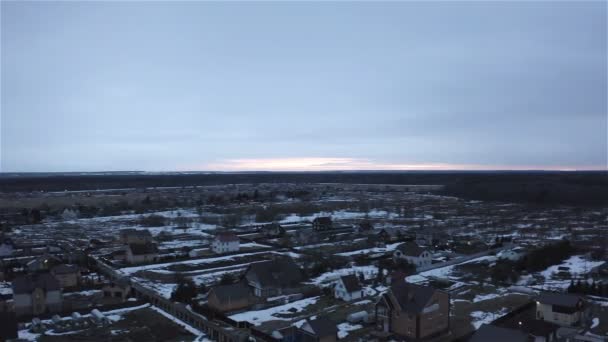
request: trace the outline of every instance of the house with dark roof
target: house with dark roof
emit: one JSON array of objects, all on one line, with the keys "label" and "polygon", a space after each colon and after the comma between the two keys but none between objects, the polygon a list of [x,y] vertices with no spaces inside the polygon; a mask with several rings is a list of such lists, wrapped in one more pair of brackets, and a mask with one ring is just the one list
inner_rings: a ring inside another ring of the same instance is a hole
[{"label": "house with dark roof", "polygon": [[470,342],[529,342],[528,334],[518,330],[491,325],[487,324],[483,324],[473,335],[469,341]]},{"label": "house with dark roof", "polygon": [[333,342],[337,341],[337,334],[338,330],[336,324],[327,317],[319,317],[319,318],[312,320],[307,319],[300,328],[301,333],[304,335],[302,341],[327,342]]},{"label": "house with dark roof", "polygon": [[128,277],[123,277],[111,282],[104,284],[102,288],[103,293],[105,298],[111,298],[115,301],[119,302],[123,302],[127,300],[131,293],[131,286],[130,281]]},{"label": "house with dark roof", "polygon": [[416,285],[403,281],[394,283],[386,293],[382,294],[376,304],[375,311],[378,332],[387,336],[393,335],[398,338],[406,339],[411,342],[443,336],[449,334],[450,324],[449,312],[450,308],[450,297],[448,293],[429,286]]},{"label": "house with dark roof", "polygon": [[59,281],[61,288],[72,288],[77,286],[80,282],[81,275],[80,268],[76,265],[72,265],[62,264],[51,268],[51,274]]},{"label": "house with dark roof", "polygon": [[335,284],[334,291],[335,298],[341,299],[347,301],[349,301],[363,297],[363,290],[356,275],[350,274],[352,275],[341,276]]},{"label": "house with dark roof", "polygon": [[130,244],[126,246],[125,253],[125,257],[126,261],[130,264],[140,264],[153,262],[158,259],[158,249],[156,244],[152,243],[147,243],[145,244]]},{"label": "house with dark roof", "polygon": [[266,237],[271,238],[280,237],[284,235],[285,233],[285,229],[278,223],[275,222],[273,223],[266,224],[260,227],[260,232]]},{"label": "house with dark roof", "polygon": [[303,272],[291,258],[287,257],[277,257],[272,260],[250,264],[244,275],[248,285],[253,289],[254,296],[259,297],[269,297],[292,293],[290,290],[296,289],[301,287],[301,282],[305,280]]},{"label": "house with dark roof", "polygon": [[13,241],[9,238],[4,238],[0,244],[0,257],[4,257],[12,255],[15,248]]},{"label": "house with dark roof", "polygon": [[393,256],[396,260],[398,259],[405,260],[417,267],[417,268],[430,266],[432,262],[432,256],[430,251],[417,245],[416,243],[412,242],[404,242],[406,243],[399,244],[394,251]]},{"label": "house with dark roof", "polygon": [[60,284],[54,276],[49,273],[37,273],[39,274],[22,275],[14,279],[12,284],[13,290],[13,296],[15,312],[17,316],[32,315],[37,315],[49,312],[58,312],[62,310],[62,292]]},{"label": "house with dark roof", "polygon": [[53,267],[62,264],[62,261],[58,258],[52,255],[48,254],[44,254],[39,256],[36,258],[28,262],[26,265],[28,272],[48,271]]},{"label": "house with dark roof", "polygon": [[312,222],[313,230],[316,231],[330,230],[333,226],[332,222],[332,218],[330,216],[327,216],[323,217],[316,217]]},{"label": "house with dark roof", "polygon": [[151,234],[149,230],[145,229],[136,229],[130,228],[128,229],[124,229],[119,232],[119,238],[121,243],[126,244],[145,244],[152,243],[153,239]]},{"label": "house with dark roof", "polygon": [[399,240],[405,237],[405,230],[401,227],[387,227],[379,230],[378,234],[377,234],[379,239],[386,242],[391,242]]},{"label": "house with dark roof", "polygon": [[539,294],[536,300],[536,319],[547,321],[562,326],[578,326],[583,323],[584,315],[586,308],[586,304],[584,298],[578,295],[546,292]]},{"label": "house with dark roof", "polygon": [[224,253],[234,252],[238,251],[240,247],[239,238],[238,236],[231,232],[219,232],[215,237],[212,243],[211,249],[215,253],[221,254]]},{"label": "house with dark roof", "polygon": [[210,289],[208,296],[208,306],[221,312],[225,312],[244,309],[250,306],[254,300],[252,293],[252,289],[243,282],[239,282],[235,284],[223,285],[216,286]]}]

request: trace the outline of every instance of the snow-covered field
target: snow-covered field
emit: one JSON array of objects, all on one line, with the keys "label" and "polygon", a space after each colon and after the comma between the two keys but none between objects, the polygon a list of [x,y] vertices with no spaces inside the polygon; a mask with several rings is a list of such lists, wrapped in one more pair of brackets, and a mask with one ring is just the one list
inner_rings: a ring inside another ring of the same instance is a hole
[{"label": "snow-covered field", "polygon": [[353,274],[357,275],[361,272],[367,280],[368,279],[375,277],[378,271],[377,267],[371,265],[369,266],[356,266],[334,270],[324,273],[317,277],[311,280],[312,283],[318,285],[325,283],[331,282],[336,280],[340,277],[346,275]]},{"label": "snow-covered field", "polygon": [[255,325],[259,325],[265,322],[275,320],[291,320],[291,318],[282,318],[275,315],[280,314],[290,315],[296,312],[302,312],[304,308],[317,302],[320,297],[311,297],[290,303],[261,310],[244,312],[230,316],[230,318],[236,321],[247,321]]}]

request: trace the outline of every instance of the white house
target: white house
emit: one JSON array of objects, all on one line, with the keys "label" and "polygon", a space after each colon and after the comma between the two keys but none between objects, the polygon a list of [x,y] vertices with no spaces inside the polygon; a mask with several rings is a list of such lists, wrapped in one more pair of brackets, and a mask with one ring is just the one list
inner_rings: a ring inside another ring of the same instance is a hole
[{"label": "white house", "polygon": [[216,236],[212,243],[212,252],[220,254],[225,253],[234,252],[239,250],[239,238],[234,233],[228,232],[223,232],[216,235]]},{"label": "white house", "polygon": [[562,326],[580,326],[583,324],[584,314],[586,307],[584,298],[577,295],[545,292],[540,294],[537,299],[536,306],[536,319],[547,321]]},{"label": "white house", "polygon": [[397,246],[393,254],[395,259],[399,259],[406,260],[417,267],[417,268],[429,266],[432,264],[432,257],[431,253],[427,250],[419,246],[415,243],[411,242],[406,242]]},{"label": "white house", "polygon": [[363,295],[363,290],[356,276],[354,275],[347,275],[339,278],[335,285],[334,292],[335,298],[341,299],[347,301],[361,298]]}]

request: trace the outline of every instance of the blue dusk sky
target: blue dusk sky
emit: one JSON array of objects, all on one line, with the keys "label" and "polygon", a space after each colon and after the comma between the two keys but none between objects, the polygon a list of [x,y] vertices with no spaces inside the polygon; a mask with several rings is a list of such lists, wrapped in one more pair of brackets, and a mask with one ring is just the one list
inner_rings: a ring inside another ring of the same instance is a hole
[{"label": "blue dusk sky", "polygon": [[1,172],[136,170],[159,171],[209,170],[284,170],[607,169],[607,2],[522,1],[504,2],[166,2],[57,2],[1,1]]}]

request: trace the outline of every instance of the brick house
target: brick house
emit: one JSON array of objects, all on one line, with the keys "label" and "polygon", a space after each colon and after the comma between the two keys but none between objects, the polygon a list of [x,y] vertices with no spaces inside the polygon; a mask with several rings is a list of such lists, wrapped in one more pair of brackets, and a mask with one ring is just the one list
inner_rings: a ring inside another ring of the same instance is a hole
[{"label": "brick house", "polygon": [[450,297],[448,293],[429,286],[416,285],[401,281],[393,284],[387,292],[382,295],[376,304],[375,310],[377,329],[387,335],[392,335],[414,341],[438,337],[449,333],[450,323],[449,313],[450,307]]}]

